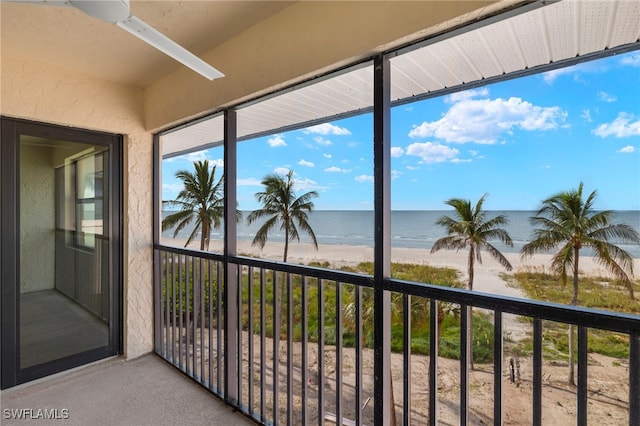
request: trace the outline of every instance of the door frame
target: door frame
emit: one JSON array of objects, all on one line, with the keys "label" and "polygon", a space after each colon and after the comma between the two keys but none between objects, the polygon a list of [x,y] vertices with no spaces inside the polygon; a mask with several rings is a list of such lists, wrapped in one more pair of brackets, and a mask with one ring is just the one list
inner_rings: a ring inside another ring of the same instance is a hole
[{"label": "door frame", "polygon": [[[122,135],[94,131],[26,120],[0,116],[0,290],[1,294],[0,313],[0,377],[2,390],[10,387],[121,353],[123,346],[123,220],[123,170],[123,139]],[[19,174],[20,170],[20,152],[19,148],[20,134],[88,144],[108,146],[110,153],[109,169],[110,199],[109,213],[110,221],[108,228],[110,244],[109,267],[111,271],[109,286],[109,345],[23,369],[19,367],[20,338],[19,334],[20,302],[20,264],[19,260],[20,244],[19,202],[20,190]]]}]

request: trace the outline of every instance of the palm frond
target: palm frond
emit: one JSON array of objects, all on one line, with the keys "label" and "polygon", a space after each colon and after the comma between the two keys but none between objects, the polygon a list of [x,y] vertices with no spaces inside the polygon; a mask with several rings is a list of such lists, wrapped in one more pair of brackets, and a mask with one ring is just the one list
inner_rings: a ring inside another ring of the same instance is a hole
[{"label": "palm frond", "polygon": [[258,245],[262,250],[267,241],[269,232],[273,229],[278,222],[278,216],[273,216],[266,221],[259,229],[256,233],[252,242],[252,245]]}]

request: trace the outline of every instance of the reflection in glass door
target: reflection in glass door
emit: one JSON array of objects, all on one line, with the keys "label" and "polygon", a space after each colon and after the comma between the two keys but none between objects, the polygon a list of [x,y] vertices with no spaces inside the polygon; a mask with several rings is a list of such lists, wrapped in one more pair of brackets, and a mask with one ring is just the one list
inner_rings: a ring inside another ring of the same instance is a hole
[{"label": "reflection in glass door", "polygon": [[[119,279],[117,237],[119,229],[115,205],[119,207],[114,186],[120,180],[114,179],[112,159],[117,146],[110,143],[90,143],[39,136],[36,132],[17,132],[13,147],[15,158],[15,215],[17,226],[14,235],[18,249],[13,261],[16,265],[13,289],[16,325],[9,326],[3,300],[3,388],[117,353],[119,349]],[[5,362],[7,335],[12,330],[15,334],[14,355],[11,362]],[[7,369],[14,369],[14,383],[8,378]],[[3,296],[9,286],[3,278]],[[11,263],[3,257],[3,270]],[[10,222],[3,218],[3,231]],[[106,135],[107,142],[115,138],[111,135]],[[3,191],[3,201],[10,195]],[[8,150],[3,145],[3,156]],[[1,170],[6,177],[7,169]],[[3,232],[3,239],[9,237]]]}]

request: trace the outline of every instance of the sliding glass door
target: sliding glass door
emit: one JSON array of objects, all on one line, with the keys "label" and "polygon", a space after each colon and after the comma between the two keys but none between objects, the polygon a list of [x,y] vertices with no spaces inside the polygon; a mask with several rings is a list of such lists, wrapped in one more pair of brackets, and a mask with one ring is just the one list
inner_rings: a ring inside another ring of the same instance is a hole
[{"label": "sliding glass door", "polygon": [[120,351],[121,299],[121,242],[120,207],[121,203],[120,154],[121,138],[118,136],[2,118],[2,162],[0,170],[2,181],[2,389],[14,385],[115,354]]}]

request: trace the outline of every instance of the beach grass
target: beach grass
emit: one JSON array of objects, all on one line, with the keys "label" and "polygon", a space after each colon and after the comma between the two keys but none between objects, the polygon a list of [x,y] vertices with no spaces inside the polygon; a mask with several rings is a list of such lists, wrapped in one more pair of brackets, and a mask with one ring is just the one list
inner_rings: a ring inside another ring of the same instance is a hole
[{"label": "beach grass", "polygon": [[[592,276],[580,276],[578,299],[580,306],[631,314],[640,314],[640,299],[630,300],[627,288],[617,280],[608,277]],[[529,298],[539,300],[566,304],[570,304],[572,296],[572,282],[564,284],[560,278],[551,274],[538,272],[517,272],[512,275],[503,274],[502,278],[508,281],[513,286],[522,289]],[[587,347],[589,352],[617,358],[629,358],[629,336],[610,331],[595,329],[589,329]],[[545,321],[543,336],[544,341],[543,350],[546,359],[553,360],[568,360],[568,325]],[[517,343],[515,350],[525,354],[532,353],[532,339],[526,338]],[[640,283],[635,279],[634,286],[634,291],[640,291]]]},{"label": "beach grass", "polygon": [[[325,344],[334,346],[337,342],[337,283],[323,280],[323,300],[321,305],[324,310],[323,326],[320,330],[318,281],[314,278],[306,278],[308,310],[306,314],[309,342],[317,342],[322,330]],[[264,283],[265,289],[265,319],[261,322],[259,308],[261,293],[259,272],[254,272],[252,290],[253,301],[253,324],[249,324],[248,300],[249,290],[248,275],[244,275],[242,286],[242,328],[260,334],[262,326],[267,337],[274,337],[274,280],[274,274],[266,274]],[[455,269],[413,264],[393,264],[394,278],[417,282],[425,282],[452,287],[463,287]],[[458,359],[460,352],[460,329],[459,306],[439,302],[440,316],[440,335],[439,354],[447,358]],[[429,318],[430,302],[427,298],[413,297],[411,304],[411,352],[417,354],[429,355],[431,334]],[[473,311],[474,358],[478,363],[491,362],[493,355],[493,327],[490,315],[480,311]],[[163,283],[163,300],[167,301],[167,290],[170,298],[175,296],[175,317],[187,315],[193,318],[193,277],[185,268],[184,277],[175,279],[168,287],[165,279]],[[353,315],[354,285],[341,284],[343,317],[342,339],[344,347],[355,347],[355,322]],[[391,348],[393,352],[402,352],[404,327],[401,294],[393,293],[391,299]],[[303,339],[302,326],[302,279],[298,276],[292,276],[292,314],[291,335],[294,342]],[[362,343],[365,348],[374,348],[373,319],[373,289],[363,287],[363,330]],[[217,303],[217,277],[212,275],[211,284],[203,286],[204,310],[207,318],[210,297],[211,303],[215,310]],[[287,321],[288,296],[285,290],[278,302],[282,304],[280,338],[285,340],[289,332]],[[350,266],[341,266],[341,270],[369,275],[373,273],[373,265],[370,261]],[[275,274],[278,284],[278,292],[282,291],[283,274]],[[328,267],[323,261],[309,266]],[[209,282],[208,274],[205,270],[202,280]],[[174,312],[174,302],[170,302],[168,311]],[[168,310],[164,305],[163,312]]]},{"label": "beach grass", "polygon": [[[640,315],[640,300],[630,300],[626,287],[615,279],[598,276],[582,276],[580,281],[579,304],[586,307]],[[543,272],[522,270],[512,274],[500,274],[501,278],[512,286],[520,289],[531,299],[568,304],[571,300],[571,282],[564,285],[556,276]],[[250,326],[248,312],[248,277],[245,273],[242,286],[243,314],[243,329],[260,333],[263,326],[267,337],[273,337],[274,301],[273,273],[265,274],[265,321],[261,323],[258,306],[260,299],[259,275],[253,276],[254,323]],[[463,288],[458,269],[410,263],[392,263],[393,278],[409,281]],[[411,297],[411,351],[416,354],[429,355],[431,333],[429,320],[430,300],[425,298]],[[460,334],[459,306],[439,301],[440,317],[440,355],[447,358],[458,359]],[[473,310],[474,360],[479,363],[491,362],[493,355],[493,331],[492,316],[480,310]],[[619,358],[628,357],[629,336],[592,328],[589,332],[588,351]],[[568,350],[568,325],[544,321],[543,350],[546,360],[566,360]],[[324,343],[330,345],[336,345],[337,287],[335,282],[323,281]],[[348,284],[342,284],[343,321],[342,338],[344,347],[354,347],[356,338],[353,311],[354,287]],[[400,353],[404,345],[402,294],[391,293],[391,350]],[[320,333],[318,306],[318,287],[316,279],[307,278],[308,315],[308,341],[317,343]],[[293,276],[291,335],[294,341],[302,340],[302,279],[298,276]],[[373,290],[363,287],[363,347],[373,348]],[[186,270],[183,279],[174,283],[176,295],[176,312],[182,305],[182,313],[193,312],[193,280]],[[524,357],[532,352],[533,343],[530,337],[524,337],[515,342],[505,341],[505,353]],[[373,275],[373,262],[362,262],[338,267],[341,271]],[[205,308],[209,306],[209,298],[212,298],[212,307],[217,305],[217,277],[212,277],[212,285],[204,287]],[[280,300],[283,306],[280,338],[285,339],[288,333],[286,321],[287,307],[286,291]],[[308,266],[336,268],[328,262],[313,261]],[[637,279],[634,283],[636,293],[640,294],[640,283]],[[163,299],[166,300],[167,285],[163,283]],[[207,272],[202,279],[208,282]],[[168,310],[173,311],[173,303]],[[283,291],[281,284],[278,291]]]}]

